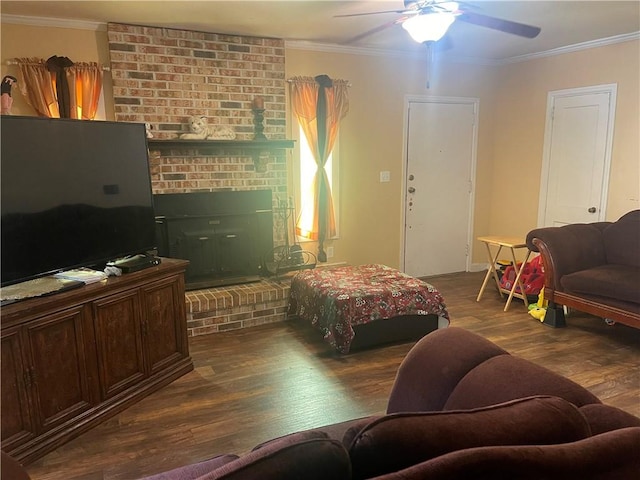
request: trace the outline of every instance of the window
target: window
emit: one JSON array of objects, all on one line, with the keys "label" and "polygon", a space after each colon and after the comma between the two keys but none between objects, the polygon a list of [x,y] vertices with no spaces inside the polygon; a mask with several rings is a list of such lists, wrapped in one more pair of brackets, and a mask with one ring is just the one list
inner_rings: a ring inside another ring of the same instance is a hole
[{"label": "window", "polygon": [[[308,133],[311,147],[315,149],[315,138],[317,134],[320,145],[326,145],[324,162],[326,165],[328,153],[334,152],[331,162],[330,177],[325,165],[322,172],[315,171],[315,176],[319,180],[309,191],[309,171],[304,160],[302,169],[298,163],[298,169],[294,177],[294,187],[300,188],[299,201],[310,191],[316,198],[312,205],[313,210],[320,209],[320,217],[302,212],[297,224],[297,232],[308,228],[310,238],[318,241],[319,261],[326,261],[323,241],[337,237],[337,220],[336,216],[339,186],[336,179],[339,171],[336,143],[340,121],[346,115],[349,107],[347,89],[349,84],[343,80],[332,80],[326,74],[313,77],[295,77],[289,80],[292,111],[302,130]],[[300,148],[301,158],[305,158],[309,148]],[[301,219],[311,218],[311,222],[301,226]],[[321,192],[316,192],[316,185],[322,188]],[[301,171],[304,171],[305,178],[301,180]],[[299,135],[301,141],[303,135]]]},{"label": "window", "polygon": [[[316,163],[305,136],[301,127],[299,130],[300,161],[296,172],[294,170],[294,176],[298,181],[294,188],[298,191],[297,203],[299,215],[311,215],[313,208],[312,184],[317,168]],[[336,221],[336,237],[331,237],[336,239],[339,235],[339,186],[338,175],[339,169],[338,154],[339,136],[335,143],[334,148],[325,165],[325,170],[328,177],[331,190],[334,208],[334,213]],[[308,237],[298,235],[297,240],[300,242],[309,241]],[[308,222],[303,222],[303,224],[308,224]]]}]

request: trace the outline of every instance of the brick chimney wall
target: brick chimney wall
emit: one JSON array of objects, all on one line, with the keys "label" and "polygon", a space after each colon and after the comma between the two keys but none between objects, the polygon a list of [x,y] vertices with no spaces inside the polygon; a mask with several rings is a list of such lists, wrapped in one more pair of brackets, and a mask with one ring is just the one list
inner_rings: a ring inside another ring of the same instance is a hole
[{"label": "brick chimney wall", "polygon": [[[286,139],[286,96],[284,41],[280,39],[251,37],[111,23],[107,26],[116,121],[151,123],[154,139],[177,139],[181,133],[188,132],[188,118],[192,115],[205,115],[210,125],[232,127],[238,140],[251,140],[254,134],[252,104],[256,95],[264,98],[264,133],[269,140]],[[257,173],[251,153],[238,147],[215,152],[190,147],[173,149],[169,152],[150,151],[153,193],[229,190],[272,188],[274,200],[287,198],[286,150],[281,149],[263,153],[269,156],[267,172]]]}]

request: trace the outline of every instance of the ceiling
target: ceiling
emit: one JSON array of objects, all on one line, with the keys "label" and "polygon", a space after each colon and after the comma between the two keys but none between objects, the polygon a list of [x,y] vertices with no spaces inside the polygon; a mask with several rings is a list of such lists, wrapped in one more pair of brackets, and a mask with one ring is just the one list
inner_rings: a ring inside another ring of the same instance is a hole
[{"label": "ceiling", "polygon": [[[222,1],[212,0],[150,1],[19,1],[1,0],[0,7],[3,21],[22,21],[21,16],[42,17],[103,23],[114,22],[222,33],[281,38],[291,42],[310,42],[315,44],[411,53],[420,51],[422,46],[415,43],[398,24],[356,42],[350,42],[353,37],[398,18],[398,14],[390,13],[342,18],[334,18],[338,15],[378,11],[399,10],[403,8],[403,0],[343,1],[331,0],[244,0]],[[505,62],[516,57],[525,56],[612,37],[626,38],[637,37],[640,30],[640,0],[612,1],[547,1],[539,0],[517,1],[469,1],[463,2],[465,6],[479,13],[541,27],[541,34],[536,39],[527,39],[458,21],[453,24],[446,37],[447,48],[442,54],[455,59],[482,62]]]}]

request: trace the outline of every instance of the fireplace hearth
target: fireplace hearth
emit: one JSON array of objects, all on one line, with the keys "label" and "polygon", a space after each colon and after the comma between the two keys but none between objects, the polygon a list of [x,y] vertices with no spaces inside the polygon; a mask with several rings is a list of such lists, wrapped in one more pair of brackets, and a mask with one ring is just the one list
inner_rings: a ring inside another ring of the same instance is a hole
[{"label": "fireplace hearth", "polygon": [[273,219],[271,190],[249,190],[239,191],[198,192],[154,195],[158,252],[160,256],[185,259],[191,261],[185,276],[186,289],[191,290],[257,281],[265,274],[264,259],[273,249]]}]

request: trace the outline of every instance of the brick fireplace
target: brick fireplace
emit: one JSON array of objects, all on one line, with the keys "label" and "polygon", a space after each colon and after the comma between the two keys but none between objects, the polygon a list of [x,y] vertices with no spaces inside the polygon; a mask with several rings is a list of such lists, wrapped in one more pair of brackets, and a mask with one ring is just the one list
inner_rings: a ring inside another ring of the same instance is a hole
[{"label": "brick fireplace", "polygon": [[254,97],[261,96],[264,100],[264,133],[269,140],[285,140],[286,124],[284,42],[279,39],[238,36],[110,23],[108,33],[116,121],[150,123],[154,137],[150,150],[153,194],[201,191],[271,189],[275,199],[287,197],[286,149],[278,148],[259,154],[268,155],[266,171],[257,172],[254,160],[256,152],[242,147],[210,148],[198,143],[159,148],[157,140],[175,140],[188,130],[188,118],[192,115],[205,115],[211,125],[230,127],[234,130],[237,140],[252,140],[254,135],[252,104]]},{"label": "brick fireplace", "polygon": [[[252,140],[254,132],[252,102],[257,95],[264,99],[264,133],[269,141],[286,139],[286,86],[284,64],[284,41],[279,39],[239,36],[173,29],[110,23],[108,33],[116,121],[150,123],[154,139],[149,144],[153,195],[199,192],[267,190],[272,192],[274,206],[287,198],[286,148],[276,148],[258,151],[246,147],[246,142]],[[188,331],[190,336],[283,320],[288,287],[277,282],[264,281],[250,284],[187,292]],[[210,125],[230,127],[235,132],[238,143],[221,148],[212,148],[205,142],[179,144],[179,135],[188,131],[188,118],[192,115],[205,115]],[[282,243],[283,234],[275,218],[274,245]],[[257,154],[264,168],[256,168]],[[163,140],[170,141],[169,147],[160,146]]]},{"label": "brick fireplace", "polygon": [[282,321],[286,319],[287,304],[289,292],[289,282],[271,279],[266,279],[260,282],[243,284],[233,286],[190,291],[186,292],[187,327],[189,336],[204,335]]}]

